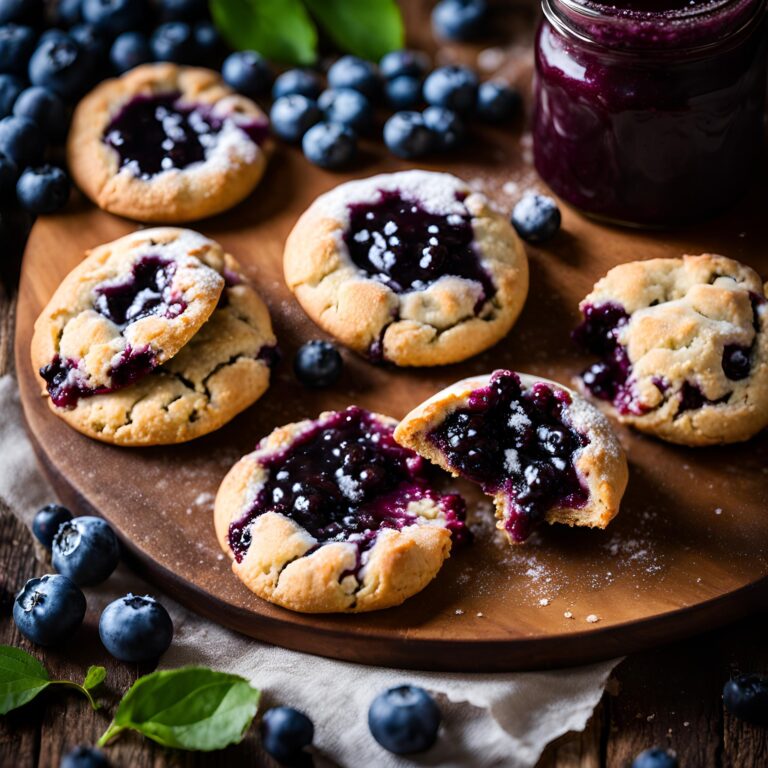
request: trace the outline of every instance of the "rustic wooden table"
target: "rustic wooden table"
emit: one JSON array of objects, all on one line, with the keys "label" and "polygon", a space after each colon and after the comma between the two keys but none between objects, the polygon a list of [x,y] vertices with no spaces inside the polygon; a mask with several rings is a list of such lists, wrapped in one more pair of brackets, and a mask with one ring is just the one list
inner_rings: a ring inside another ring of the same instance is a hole
[{"label": "rustic wooden table", "polygon": [[[722,707],[721,686],[732,675],[750,671],[768,672],[768,612],[685,642],[634,655],[620,664],[584,733],[567,735],[548,747],[538,766],[542,768],[625,768],[639,751],[653,745],[665,745],[677,751],[683,768],[759,768],[768,764],[768,729],[750,726],[730,716]],[[116,662],[103,650],[93,621],[79,637],[77,646],[43,652],[20,637],[10,616],[15,593],[28,577],[50,570],[36,560],[32,536],[14,516],[12,510],[0,509],[0,643],[18,646],[35,653],[55,676],[80,678],[89,663],[103,664],[108,670],[108,684],[102,694],[107,706],[94,713],[77,696],[64,693],[46,694],[20,710],[0,719],[0,768],[57,768],[62,753],[79,743],[93,744],[105,729],[116,700],[145,669]],[[256,728],[252,728],[243,743],[226,751],[226,755],[176,752],[163,749],[132,734],[123,735],[108,751],[113,766],[203,766],[226,765],[276,766],[261,750]],[[12,339],[15,310],[15,287],[0,287],[0,375],[13,371]]]}]

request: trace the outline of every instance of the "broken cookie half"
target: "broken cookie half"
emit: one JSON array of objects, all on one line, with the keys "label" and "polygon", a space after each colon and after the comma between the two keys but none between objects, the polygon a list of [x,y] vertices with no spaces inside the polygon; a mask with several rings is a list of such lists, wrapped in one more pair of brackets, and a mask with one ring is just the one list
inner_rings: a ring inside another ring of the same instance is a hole
[{"label": "broken cookie half", "polygon": [[599,411],[574,392],[552,381],[499,369],[489,375],[461,380],[438,393],[406,415],[395,431],[396,440],[456,476],[471,480],[495,501],[498,528],[505,531],[512,542],[523,542],[540,521],[604,528],[616,514],[627,483],[628,473],[625,455],[607,419]]}]

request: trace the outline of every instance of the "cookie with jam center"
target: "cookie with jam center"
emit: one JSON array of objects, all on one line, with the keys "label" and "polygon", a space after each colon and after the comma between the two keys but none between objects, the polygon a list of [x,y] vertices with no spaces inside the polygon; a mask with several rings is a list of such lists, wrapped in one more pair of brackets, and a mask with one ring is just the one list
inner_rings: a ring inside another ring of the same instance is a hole
[{"label": "cookie with jam center", "polygon": [[415,408],[401,421],[394,434],[396,440],[447,471],[475,483],[495,501],[498,528],[504,531],[512,543],[523,542],[540,522],[603,528],[616,516],[628,479],[627,460],[607,418],[580,396],[553,381],[499,369],[489,375],[462,380],[446,388]]},{"label": "cookie with jam center", "polygon": [[494,210],[486,198],[452,175],[417,170],[381,175],[343,184],[318,198],[301,217],[285,242],[284,263],[285,281],[309,316],[321,327],[349,347],[375,361],[404,366],[430,366],[458,362],[489,348],[509,332],[522,309],[528,290],[528,266],[524,248],[507,218]]},{"label": "cookie with jam center", "polygon": [[768,426],[768,303],[761,277],[745,264],[719,255],[705,254],[631,262],[615,267],[606,274],[579,305],[584,319],[572,335],[581,348],[600,359],[581,372],[578,384],[619,421],[673,443],[702,446],[746,440]]},{"label": "cookie with jam center", "polygon": [[440,492],[431,485],[422,458],[393,441],[394,420],[353,406],[344,411],[322,413],[317,420],[307,420],[278,428],[260,442],[255,451],[242,458],[224,478],[215,500],[214,519],[219,544],[232,559],[233,572],[245,585],[263,599],[292,610],[310,613],[370,611],[398,605],[434,580],[453,544],[469,537],[464,521],[464,502],[459,495]]},{"label": "cookie with jam center", "polygon": [[141,231],[96,248],[67,276],[37,320],[32,343],[32,360],[44,384],[43,393],[54,413],[83,434],[102,441],[127,446],[178,443],[198,437],[221,426],[258,399],[269,386],[270,370],[276,358],[276,342],[267,308],[240,271],[239,263],[216,243],[188,229],[158,228]]},{"label": "cookie with jam center", "polygon": [[182,67],[168,62],[140,66],[117,78],[103,81],[80,101],[74,113],[67,144],[68,165],[77,185],[98,206],[113,213],[146,222],[179,223],[199,219],[227,210],[246,197],[261,179],[271,147],[267,118],[255,103],[233,92],[216,72],[202,68]]}]

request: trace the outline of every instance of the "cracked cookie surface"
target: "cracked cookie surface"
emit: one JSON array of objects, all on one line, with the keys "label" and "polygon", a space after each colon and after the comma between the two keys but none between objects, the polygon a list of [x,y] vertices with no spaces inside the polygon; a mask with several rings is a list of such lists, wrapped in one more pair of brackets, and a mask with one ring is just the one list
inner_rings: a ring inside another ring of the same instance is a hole
[{"label": "cracked cookie surface", "polygon": [[450,174],[408,170],[345,183],[318,198],[300,218],[286,242],[284,257],[285,280],[308,315],[321,327],[349,347],[375,361],[386,361],[402,366],[428,366],[459,362],[488,348],[509,333],[521,310],[528,291],[528,266],[524,248],[507,219],[492,209],[487,199]]},{"label": "cracked cookie surface", "polygon": [[78,186],[102,209],[141,221],[176,223],[207,217],[226,210],[245,198],[262,178],[271,144],[267,118],[255,103],[231,90],[214,71],[159,62],[140,66],[121,76],[101,83],[80,101],[74,113],[67,146],[68,166]]},{"label": "cracked cookie surface", "polygon": [[410,412],[394,431],[396,440],[454,475],[476,482],[495,501],[498,529],[503,530],[514,544],[525,540],[539,521],[603,528],[616,516],[629,474],[625,455],[606,417],[581,397],[556,382],[500,369],[489,375],[462,380],[442,390]]},{"label": "cracked cookie surface", "polygon": [[[215,430],[258,399],[268,387],[276,343],[268,311],[256,292],[246,282],[235,259],[214,242],[188,230],[162,228],[143,231],[98,248],[66,278],[37,322],[33,346],[33,364],[46,369],[41,363],[62,352],[61,339],[68,351],[76,343],[67,337],[75,334],[81,360],[109,360],[122,355],[109,345],[127,344],[116,324],[93,309],[85,309],[86,320],[72,319],[75,324],[68,332],[67,312],[74,291],[86,302],[99,292],[105,266],[118,254],[131,253],[138,262],[147,254],[165,257],[169,251],[187,253],[180,260],[207,270],[206,280],[217,287],[206,320],[185,328],[185,333],[157,353],[156,360],[164,360],[131,383],[110,391],[96,389],[74,399],[67,407],[57,406],[49,395],[49,403],[53,411],[68,424],[89,437],[119,445],[132,446],[179,443]],[[163,338],[157,323],[145,328],[136,328],[132,340],[147,334],[152,344]],[[77,366],[64,378],[74,379],[86,373]],[[124,286],[121,276],[110,280],[109,285]],[[133,274],[122,263],[120,274]],[[113,301],[114,308],[127,304]],[[149,300],[147,292],[136,294]],[[137,326],[151,318],[135,321]]]},{"label": "cracked cookie surface", "polygon": [[459,495],[439,493],[428,483],[423,459],[393,441],[394,420],[352,406],[344,411],[323,413],[317,420],[307,420],[278,428],[260,442],[255,451],[242,458],[224,478],[215,500],[214,519],[219,544],[232,557],[234,573],[249,589],[270,602],[302,613],[361,612],[396,606],[425,587],[437,574],[454,543],[469,537],[464,524],[464,503]]},{"label": "cracked cookie surface", "polygon": [[585,319],[573,334],[579,345],[601,359],[582,372],[579,385],[605,404],[619,421],[674,443],[697,446],[744,441],[768,426],[768,304],[761,278],[749,267],[722,255],[705,255],[632,262],[611,269],[579,306]]}]

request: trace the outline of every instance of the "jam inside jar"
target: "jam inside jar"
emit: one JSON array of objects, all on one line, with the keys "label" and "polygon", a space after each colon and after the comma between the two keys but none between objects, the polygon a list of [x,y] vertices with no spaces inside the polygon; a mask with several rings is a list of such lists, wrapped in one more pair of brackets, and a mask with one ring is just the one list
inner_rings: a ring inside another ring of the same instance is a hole
[{"label": "jam inside jar", "polygon": [[585,0],[542,0],[544,15],[537,34],[533,129],[535,166],[541,176],[561,198],[587,214],[619,223],[647,226],[663,226],[699,219],[726,206],[745,190],[762,154],[766,71],[765,0],[619,0],[612,5]]}]

